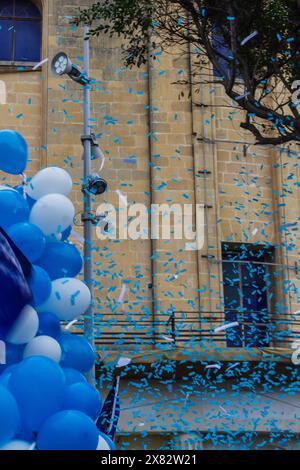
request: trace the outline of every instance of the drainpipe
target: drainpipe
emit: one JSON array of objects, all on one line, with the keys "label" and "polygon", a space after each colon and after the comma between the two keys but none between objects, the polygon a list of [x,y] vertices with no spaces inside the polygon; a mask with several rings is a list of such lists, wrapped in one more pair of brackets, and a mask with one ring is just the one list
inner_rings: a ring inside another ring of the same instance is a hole
[{"label": "drainpipe", "polygon": [[[194,109],[193,98],[193,87],[194,89],[192,74],[193,70],[192,67],[192,55],[191,44],[192,43],[188,42],[188,70],[190,77],[190,96],[191,98],[190,103],[191,107],[190,109],[191,115],[192,137],[192,149],[193,165],[194,187],[194,197],[195,211],[199,203],[200,205],[198,194],[198,187],[197,183],[198,171],[196,160],[196,151],[197,135],[195,127]],[[200,288],[200,253],[197,249],[196,257],[196,261],[197,277],[198,281],[197,283],[199,291]],[[198,310],[200,311],[201,307],[201,295],[198,291]],[[206,175],[203,176],[206,178]],[[197,222],[196,227],[197,229]],[[200,337],[201,339],[201,332]]]},{"label": "drainpipe", "polygon": [[155,252],[156,245],[152,237],[151,229],[152,225],[152,212],[151,210],[154,199],[153,188],[154,175],[153,162],[153,141],[152,139],[154,127],[153,122],[154,122],[153,111],[153,97],[154,93],[153,88],[153,79],[152,68],[153,62],[151,57],[152,53],[152,44],[151,42],[152,30],[148,30],[148,58],[147,62],[148,84],[148,117],[149,139],[148,138],[150,167],[149,174],[149,183],[150,193],[149,197],[150,211],[150,234],[151,256],[151,276],[152,282],[151,286],[152,298],[152,327],[153,349],[155,349],[157,334],[157,328],[156,324],[157,318],[157,276],[156,263],[153,256]]},{"label": "drainpipe", "polygon": [[[204,113],[204,105],[203,107],[204,99],[203,86],[200,82],[200,91],[201,105],[202,103],[200,114],[201,112],[201,138],[202,142],[203,162],[203,170],[206,170],[207,157],[206,148],[206,135],[204,121],[205,118]],[[209,219],[208,214],[208,200],[207,179],[207,175],[204,174],[203,180],[204,198],[203,205],[204,203],[204,210],[205,230],[206,242],[207,248],[209,245],[209,230],[208,223]],[[192,56],[191,44],[189,41],[189,63],[191,78],[191,105],[192,113],[193,131],[194,143],[197,138],[197,132],[195,126],[194,111],[193,98],[193,94],[192,71],[193,73]],[[209,310],[212,311],[211,288],[211,269],[209,257],[207,257],[208,288],[209,298]],[[197,163],[199,166],[199,157],[196,163],[196,152],[194,152],[195,193],[196,202],[198,202],[197,183],[196,184],[197,172]],[[198,265],[200,268],[200,254],[198,251]],[[201,302],[200,304],[200,311],[201,309]],[[201,300],[199,297],[199,302]],[[200,81],[201,83],[201,76]]]}]

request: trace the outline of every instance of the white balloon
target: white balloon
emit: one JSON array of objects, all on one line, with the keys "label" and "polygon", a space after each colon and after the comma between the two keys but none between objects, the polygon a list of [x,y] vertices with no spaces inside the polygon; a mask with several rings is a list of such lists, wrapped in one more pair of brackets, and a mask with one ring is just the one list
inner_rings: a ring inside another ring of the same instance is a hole
[{"label": "white balloon", "polygon": [[31,341],[35,336],[38,330],[39,326],[39,320],[38,315],[35,309],[28,305],[23,308],[20,314],[17,320],[16,320],[7,337],[8,342],[16,345],[20,345],[25,344]]},{"label": "white balloon", "polygon": [[27,451],[31,449],[32,444],[28,442],[20,440],[12,440],[3,446],[0,450],[7,451],[17,450],[18,451]]},{"label": "white balloon", "polygon": [[51,194],[43,197],[36,202],[33,207],[30,214],[30,223],[36,225],[41,229],[45,236],[56,235],[62,232],[72,224],[75,213],[74,207],[71,201],[66,196],[59,194]]},{"label": "white balloon", "polygon": [[38,307],[38,311],[43,312],[50,312],[55,314],[60,320],[70,322],[86,312],[91,302],[91,294],[89,288],[80,280],[73,278],[63,278],[52,281],[52,290],[50,296],[45,303]]},{"label": "white balloon", "polygon": [[97,451],[104,450],[111,450],[108,444],[105,439],[101,436],[99,436],[97,449],[96,449]]},{"label": "white balloon", "polygon": [[30,341],[25,348],[23,355],[24,359],[29,357],[36,356],[44,356],[49,358],[58,363],[60,362],[61,358],[62,352],[61,348],[59,344],[54,338],[47,336],[37,336]]},{"label": "white balloon", "polygon": [[32,179],[29,183],[26,189],[26,192],[32,199],[37,200],[46,195],[55,193],[64,195],[68,196],[72,189],[72,180],[69,174],[64,170],[60,168],[56,167],[50,167],[42,170],[37,173]]}]

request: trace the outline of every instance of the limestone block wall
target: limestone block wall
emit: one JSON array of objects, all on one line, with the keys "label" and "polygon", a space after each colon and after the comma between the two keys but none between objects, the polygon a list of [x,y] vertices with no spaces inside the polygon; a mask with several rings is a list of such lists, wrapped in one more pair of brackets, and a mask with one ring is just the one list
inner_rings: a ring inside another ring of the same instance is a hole
[{"label": "limestone block wall", "polygon": [[[205,243],[201,251],[186,251],[185,240],[115,240],[106,241],[94,240],[95,308],[99,320],[107,325],[101,329],[108,334],[115,329],[136,343],[143,339],[162,338],[166,331],[164,323],[172,309],[188,313],[179,314],[179,318],[193,320],[195,328],[199,330],[201,309],[201,326],[210,331],[211,324],[202,320],[212,315],[221,325],[224,321],[221,254],[221,242],[269,244],[276,247],[277,279],[273,303],[279,311],[296,312],[299,299],[299,275],[293,267],[298,262],[299,230],[291,225],[299,218],[299,170],[295,153],[251,145],[253,137],[239,128],[242,112],[233,108],[220,85],[208,83],[180,85],[174,83],[187,76],[196,67],[187,47],[179,53],[170,51],[142,68],[127,70],[123,65],[120,39],[102,36],[91,39],[91,76],[96,80],[92,86],[92,110],[91,127],[97,135],[106,159],[103,175],[109,182],[109,192],[102,198],[95,201],[95,210],[100,202],[118,203],[118,190],[128,199],[129,208],[132,203],[153,204],[205,204]],[[72,198],[76,206],[76,231],[82,235],[80,216],[82,208],[82,149],[80,139],[82,131],[82,89],[70,80],[54,77],[49,68],[54,53],[64,50],[78,65],[82,65],[82,31],[71,25],[70,20],[78,10],[93,1],[45,0],[37,3],[43,8],[43,58],[49,58],[49,63],[36,71],[0,68],[0,78],[5,84],[7,92],[6,104],[0,104],[0,128],[11,128],[20,131],[28,141],[30,149],[29,176],[45,165],[59,165],[69,171],[74,181]],[[123,304],[117,303],[122,287],[125,283],[126,290]],[[141,323],[137,329],[136,320]]]}]

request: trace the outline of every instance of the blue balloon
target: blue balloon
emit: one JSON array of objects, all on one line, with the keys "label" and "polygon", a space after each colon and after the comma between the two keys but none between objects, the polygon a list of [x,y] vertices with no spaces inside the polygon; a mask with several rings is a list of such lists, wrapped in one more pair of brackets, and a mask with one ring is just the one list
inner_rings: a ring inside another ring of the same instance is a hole
[{"label": "blue balloon", "polygon": [[72,231],[72,226],[70,226],[64,231],[63,231],[61,235],[62,235],[61,241],[66,241],[69,237]]},{"label": "blue balloon", "polygon": [[[28,205],[30,212],[33,206],[36,202],[37,201],[31,198],[27,195],[26,196],[26,201]],[[24,186],[22,185],[18,185],[20,186],[15,186],[14,188],[23,198],[24,196]]]},{"label": "blue balloon", "polygon": [[47,300],[50,295],[52,287],[51,280],[49,276],[45,270],[38,266],[33,265],[31,275],[29,279],[29,286],[32,292],[33,297],[32,306],[38,306],[42,304]]},{"label": "blue balloon", "polygon": [[20,415],[17,403],[15,399],[11,393],[4,387],[0,386],[0,442],[0,446],[2,446],[11,440],[15,436],[19,429],[21,423],[20,419]]},{"label": "blue balloon", "polygon": [[62,355],[61,366],[67,368],[73,368],[78,370],[83,373],[87,373],[93,367],[96,357],[95,352],[89,343],[83,338],[79,336],[64,333],[58,340],[61,346],[62,350]]},{"label": "blue balloon", "polygon": [[99,436],[105,440],[108,445],[111,451],[112,450],[116,450],[116,446],[114,442],[112,441],[110,437],[105,434],[101,432],[99,432]]},{"label": "blue balloon", "polygon": [[19,406],[23,429],[27,432],[37,432],[44,421],[49,417],[61,409],[65,392],[65,378],[60,366],[50,359],[46,357],[35,356],[26,359],[19,364],[13,371],[8,385],[9,389],[14,396]]},{"label": "blue balloon", "polygon": [[60,321],[57,316],[51,313],[47,312],[41,312],[38,314],[39,318],[39,327],[37,335],[40,336],[49,336],[55,338],[56,338],[60,335],[61,331]]},{"label": "blue balloon", "polygon": [[45,249],[46,243],[45,237],[41,230],[36,226],[32,224],[26,222],[24,223],[20,223],[12,226],[6,231],[12,240],[16,245],[28,259],[30,262],[34,262],[38,260],[42,255]]},{"label": "blue balloon", "polygon": [[94,422],[86,415],[79,411],[71,410],[66,411],[62,411],[50,417],[43,425],[38,433],[37,444],[38,449],[42,451],[45,450],[96,450],[98,442],[98,431]]},{"label": "blue balloon", "polygon": [[84,375],[79,372],[78,370],[70,368],[63,368],[63,371],[65,375],[66,381],[66,385],[71,385],[75,383],[87,383],[87,381]]},{"label": "blue balloon", "polygon": [[16,175],[23,173],[26,168],[28,160],[28,148],[27,144],[25,140],[18,132],[11,130],[0,130],[0,169],[8,173]]},{"label": "blue balloon", "polygon": [[102,400],[100,395],[96,388],[87,383],[80,383],[80,382],[68,386],[66,389],[63,405],[63,409],[70,410],[77,410],[83,412],[95,421],[99,415],[102,407]]},{"label": "blue balloon", "polygon": [[29,214],[29,208],[27,203],[25,199],[16,191],[11,188],[0,189],[0,205],[1,209],[0,214],[0,227],[6,230],[11,226],[15,224],[24,222],[28,220]]},{"label": "blue balloon", "polygon": [[50,242],[52,243],[47,243],[46,248],[42,256],[36,263],[47,272],[52,280],[59,279],[65,277],[76,277],[82,269],[82,257],[75,245],[65,242]]},{"label": "blue balloon", "polygon": [[9,381],[12,373],[14,369],[17,365],[18,364],[13,364],[15,365],[8,366],[3,373],[0,373],[0,386],[7,387],[8,387]]}]

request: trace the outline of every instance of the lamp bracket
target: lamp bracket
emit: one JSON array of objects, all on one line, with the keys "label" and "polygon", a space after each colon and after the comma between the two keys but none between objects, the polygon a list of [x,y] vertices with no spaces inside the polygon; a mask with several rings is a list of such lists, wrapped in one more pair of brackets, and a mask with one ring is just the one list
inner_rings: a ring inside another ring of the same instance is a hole
[{"label": "lamp bracket", "polygon": [[101,220],[106,218],[106,216],[105,214],[97,215],[95,213],[91,212],[84,212],[81,216],[82,223],[83,222],[90,222],[94,225],[98,225],[98,224]]},{"label": "lamp bracket", "polygon": [[91,134],[83,134],[81,137],[81,141],[83,146],[85,141],[90,141],[92,145],[100,146],[98,145],[97,139],[94,133],[89,133]]}]

